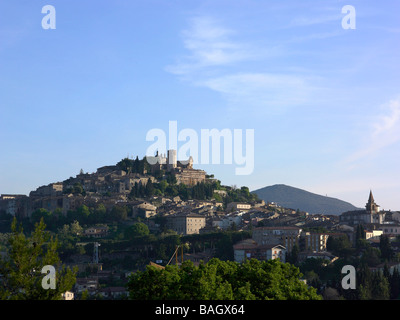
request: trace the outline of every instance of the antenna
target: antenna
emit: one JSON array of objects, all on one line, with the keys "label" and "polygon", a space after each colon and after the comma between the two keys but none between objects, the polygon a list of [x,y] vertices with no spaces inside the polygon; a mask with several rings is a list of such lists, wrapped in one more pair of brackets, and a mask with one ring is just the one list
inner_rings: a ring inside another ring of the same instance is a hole
[{"label": "antenna", "polygon": [[99,262],[99,254],[98,247],[101,245],[97,242],[94,243],[93,259],[93,263],[98,264]]}]

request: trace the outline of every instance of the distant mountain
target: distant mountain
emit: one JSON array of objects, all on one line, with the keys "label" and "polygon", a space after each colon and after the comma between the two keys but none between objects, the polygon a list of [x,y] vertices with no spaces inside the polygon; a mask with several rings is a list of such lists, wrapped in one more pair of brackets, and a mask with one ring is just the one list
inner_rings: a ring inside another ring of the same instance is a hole
[{"label": "distant mountain", "polygon": [[290,208],[295,210],[300,209],[301,211],[305,211],[311,214],[316,214],[323,213],[321,214],[339,215],[344,212],[360,209],[349,203],[338,199],[312,193],[301,189],[281,184],[276,184],[278,185],[268,186],[251,192],[257,194],[259,198],[265,201],[274,202],[283,207]]}]

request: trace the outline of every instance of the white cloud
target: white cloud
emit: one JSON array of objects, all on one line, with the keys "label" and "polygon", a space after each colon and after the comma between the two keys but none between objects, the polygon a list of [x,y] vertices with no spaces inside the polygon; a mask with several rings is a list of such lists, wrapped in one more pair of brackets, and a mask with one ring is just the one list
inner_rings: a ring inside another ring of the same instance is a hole
[{"label": "white cloud", "polygon": [[366,142],[365,146],[361,148],[349,156],[346,160],[347,163],[353,163],[367,156],[376,155],[386,148],[400,141],[400,98],[392,100],[380,107],[387,112],[376,117],[376,119],[367,129],[371,131]]},{"label": "white cloud", "polygon": [[343,16],[339,13],[341,12],[339,10],[337,14],[324,15],[320,14],[315,14],[314,16],[310,16],[304,17],[306,16],[296,18],[291,21],[287,27],[296,27],[311,26],[324,24],[324,25],[330,22],[336,21],[340,22]]},{"label": "white cloud", "polygon": [[287,72],[283,71],[275,73],[261,70],[256,72],[247,68],[249,62],[262,61],[277,55],[277,47],[261,48],[249,42],[241,42],[232,40],[233,36],[238,36],[237,32],[223,26],[215,19],[208,17],[198,17],[190,20],[189,28],[182,32],[183,43],[189,54],[181,59],[177,64],[166,66],[166,71],[178,76],[192,85],[208,88],[219,93],[228,101],[230,105],[251,107],[270,111],[277,108],[305,102],[312,90],[310,83],[311,77],[305,77],[301,73]]},{"label": "white cloud", "polygon": [[277,108],[295,104],[304,103],[309,97],[312,90],[307,80],[302,76],[282,74],[266,73],[237,73],[208,79],[197,83],[197,85],[203,86],[220,93],[226,97],[231,102],[238,102],[248,106],[267,106],[271,108]]},{"label": "white cloud", "polygon": [[233,30],[223,27],[214,19],[209,17],[198,17],[190,20],[190,28],[182,32],[184,47],[191,53],[175,65],[166,66],[166,70],[174,74],[181,75],[189,75],[194,72],[197,72],[205,68],[210,67],[223,66],[248,59],[254,56],[254,51],[252,52],[248,45],[244,45],[238,42],[231,40],[230,37],[236,33]]},{"label": "white cloud", "polygon": [[[379,117],[379,122],[372,124],[375,129],[372,135],[373,139],[380,139],[380,136],[388,133],[392,131],[398,123],[400,119],[400,100],[392,100],[388,103],[387,108],[391,112],[387,115],[383,115]],[[399,139],[400,137],[397,136],[396,139]]]}]

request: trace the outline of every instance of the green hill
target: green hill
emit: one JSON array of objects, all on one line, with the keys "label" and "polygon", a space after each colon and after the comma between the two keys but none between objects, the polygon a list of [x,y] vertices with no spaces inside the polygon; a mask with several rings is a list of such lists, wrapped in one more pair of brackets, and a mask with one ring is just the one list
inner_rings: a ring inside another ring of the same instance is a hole
[{"label": "green hill", "polygon": [[312,193],[301,189],[281,184],[270,186],[268,186],[251,192],[257,194],[259,198],[265,201],[274,202],[283,207],[294,209],[294,210],[299,209],[307,212],[311,214],[322,214],[339,215],[343,212],[360,209],[349,203],[338,199]]}]

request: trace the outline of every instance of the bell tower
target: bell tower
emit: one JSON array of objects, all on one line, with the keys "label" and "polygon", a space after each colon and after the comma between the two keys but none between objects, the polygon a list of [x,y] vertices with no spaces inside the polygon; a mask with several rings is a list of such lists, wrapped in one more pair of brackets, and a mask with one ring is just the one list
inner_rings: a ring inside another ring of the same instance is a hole
[{"label": "bell tower", "polygon": [[366,210],[367,214],[371,214],[372,215],[378,213],[380,210],[380,206],[375,203],[374,198],[372,194],[372,191],[370,191],[369,200],[368,198],[368,203],[366,205]]}]

